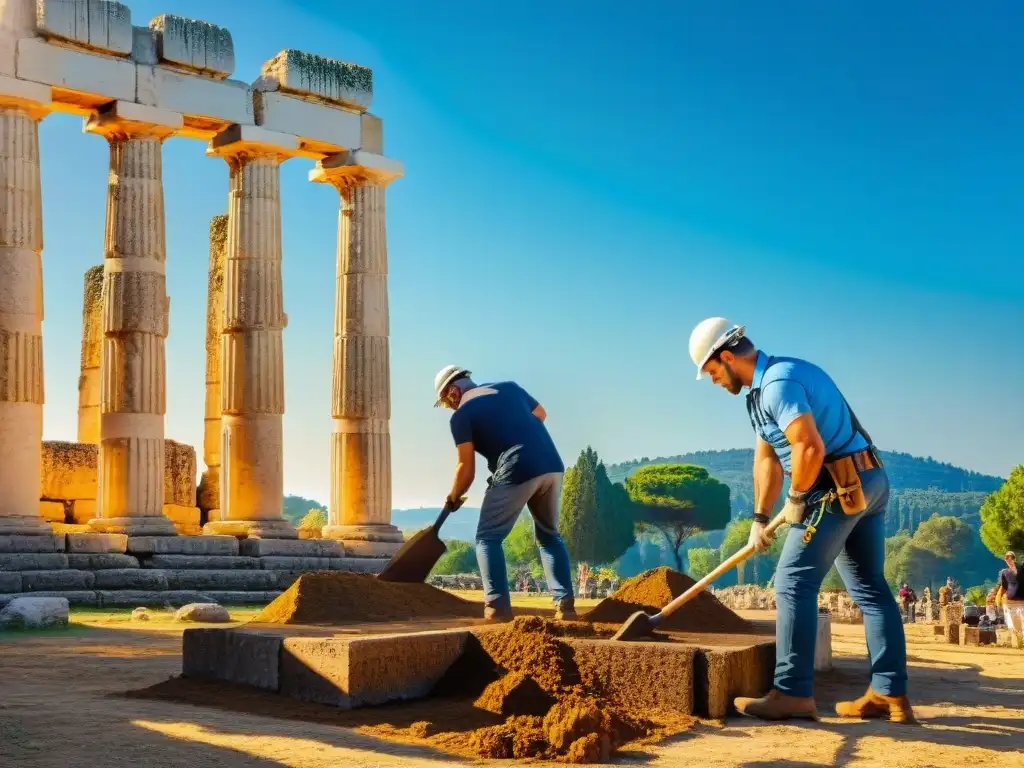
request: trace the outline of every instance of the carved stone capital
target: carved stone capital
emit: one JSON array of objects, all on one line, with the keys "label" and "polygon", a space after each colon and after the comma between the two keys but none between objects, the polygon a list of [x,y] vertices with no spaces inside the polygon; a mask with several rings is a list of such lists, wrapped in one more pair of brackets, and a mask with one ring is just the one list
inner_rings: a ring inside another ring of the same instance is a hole
[{"label": "carved stone capital", "polygon": [[113,101],[102,106],[87,119],[84,131],[99,134],[112,141],[136,138],[155,138],[162,141],[172,135],[184,125],[183,117],[179,114],[139,104],[122,101]]},{"label": "carved stone capital", "polygon": [[361,150],[355,150],[334,155],[317,162],[316,166],[309,174],[309,180],[316,183],[329,183],[343,192],[354,187],[363,186],[376,186],[385,187],[404,174],[404,165],[399,161]]}]

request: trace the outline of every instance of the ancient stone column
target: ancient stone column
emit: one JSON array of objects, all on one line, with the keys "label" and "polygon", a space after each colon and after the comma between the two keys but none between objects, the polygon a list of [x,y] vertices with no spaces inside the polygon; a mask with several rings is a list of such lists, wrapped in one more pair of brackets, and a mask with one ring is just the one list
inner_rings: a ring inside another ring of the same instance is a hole
[{"label": "ancient stone column", "polygon": [[102,310],[102,292],[104,276],[103,264],[91,268],[85,272],[84,287],[81,368],[79,384],[78,431],[77,442],[87,444],[100,444],[100,366],[103,337]]},{"label": "ancient stone column", "polygon": [[88,524],[96,531],[141,535],[176,535],[174,524],[163,515],[164,490],[165,340],[168,330],[169,301],[165,284],[165,229],[162,176],[162,143],[180,124],[181,117],[138,105],[113,102],[90,117],[85,130],[105,136],[110,144],[110,169],[108,187],[103,299],[103,340],[101,356],[101,402],[97,516]]},{"label": "ancient stone column", "polygon": [[335,331],[332,386],[331,489],[328,526],[323,529],[324,537],[344,540],[346,550],[358,555],[391,555],[400,547],[404,537],[391,523],[390,386],[385,188],[402,173],[402,164],[375,154],[354,150],[320,161],[309,179],[334,185],[341,195],[337,257]]},{"label": "ancient stone column", "polygon": [[228,215],[217,215],[210,222],[210,255],[208,291],[206,350],[206,388],[203,456],[207,469],[203,474],[198,489],[198,507],[207,514],[207,521],[221,520],[220,499],[221,436],[221,353],[224,307],[224,271],[227,245]]},{"label": "ancient stone column", "polygon": [[42,341],[42,212],[38,123],[47,112],[49,88],[0,77],[0,534],[49,534],[52,530],[40,515],[41,459],[44,391]]},{"label": "ancient stone column", "polygon": [[283,518],[283,423],[284,404],[283,331],[288,321],[283,307],[280,190],[280,163],[290,155],[266,140],[274,134],[256,129],[257,141],[249,141],[245,130],[237,126],[213,139],[209,152],[226,158],[230,171],[227,247],[224,272],[221,363],[221,434],[220,519],[206,523],[204,533],[269,538],[297,538],[297,529]]}]

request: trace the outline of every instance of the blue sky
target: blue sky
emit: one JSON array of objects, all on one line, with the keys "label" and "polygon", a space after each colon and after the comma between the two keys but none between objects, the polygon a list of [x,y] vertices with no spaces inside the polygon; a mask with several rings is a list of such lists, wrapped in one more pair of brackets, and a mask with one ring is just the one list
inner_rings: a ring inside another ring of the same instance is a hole
[{"label": "blue sky", "polygon": [[[517,379],[547,406],[552,432],[568,464],[589,443],[608,461],[752,444],[743,403],[695,376],[686,352],[689,331],[704,316],[723,314],[745,324],[753,340],[768,352],[806,357],[830,371],[879,445],[1006,476],[1024,457],[1024,357],[1018,349],[1024,324],[1024,110],[1019,3],[886,2],[595,2],[282,2],[210,3],[199,0],[131,0],[135,25],[166,12],[222,23],[234,34],[237,79],[253,81],[262,62],[288,46],[371,66],[376,80],[373,111],[385,120],[385,153],[406,163],[406,175],[388,190],[395,507],[438,505],[449,488],[454,457],[445,414],[432,408],[432,375],[449,361],[469,366],[480,380]],[[329,484],[330,385],[337,195],[331,188],[306,182],[309,161],[292,160],[283,167],[286,394],[286,491],[327,500]],[[108,155],[104,140],[81,132],[81,119],[55,114],[43,123],[46,438],[75,438],[83,271],[101,262]],[[167,435],[201,449],[208,221],[226,208],[227,168],[198,142],[173,138],[164,147],[170,311]],[[470,503],[478,502],[486,472],[482,464]]]}]

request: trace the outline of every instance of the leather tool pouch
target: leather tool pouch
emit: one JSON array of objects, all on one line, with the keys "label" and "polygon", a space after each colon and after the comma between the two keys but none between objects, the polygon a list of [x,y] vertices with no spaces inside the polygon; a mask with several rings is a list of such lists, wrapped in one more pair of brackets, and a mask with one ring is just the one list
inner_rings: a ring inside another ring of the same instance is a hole
[{"label": "leather tool pouch", "polygon": [[824,464],[831,476],[836,487],[836,492],[844,513],[848,515],[854,515],[864,511],[867,507],[866,499],[858,471],[852,455]]}]

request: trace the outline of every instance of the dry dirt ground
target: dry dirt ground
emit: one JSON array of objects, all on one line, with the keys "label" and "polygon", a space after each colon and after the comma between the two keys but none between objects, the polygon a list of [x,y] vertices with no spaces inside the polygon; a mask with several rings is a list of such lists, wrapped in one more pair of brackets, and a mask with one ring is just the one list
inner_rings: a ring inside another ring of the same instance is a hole
[{"label": "dry dirt ground", "polygon": [[[424,747],[397,744],[333,725],[286,720],[217,709],[122,697],[121,693],[155,684],[179,673],[181,628],[165,618],[146,623],[129,622],[126,612],[116,615],[76,613],[68,631],[0,634],[0,766],[24,768],[103,768],[126,767],[239,768],[246,766],[321,768],[422,767],[457,763],[507,765],[499,761],[468,761]],[[911,727],[875,722],[843,722],[829,716],[821,724],[771,725],[732,717],[724,724],[706,723],[668,742],[621,755],[619,764],[662,766],[785,766],[792,768],[819,766],[923,766],[1020,765],[1024,756],[1024,654],[1010,649],[970,649],[941,645],[929,638],[926,626],[907,630],[913,697],[922,725]],[[825,715],[837,699],[858,696],[866,682],[862,627],[842,625],[833,627],[834,671],[819,677],[818,706]],[[768,618],[770,614],[751,612],[749,618]],[[236,618],[249,619],[253,613],[237,612]]]}]

